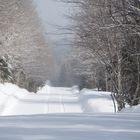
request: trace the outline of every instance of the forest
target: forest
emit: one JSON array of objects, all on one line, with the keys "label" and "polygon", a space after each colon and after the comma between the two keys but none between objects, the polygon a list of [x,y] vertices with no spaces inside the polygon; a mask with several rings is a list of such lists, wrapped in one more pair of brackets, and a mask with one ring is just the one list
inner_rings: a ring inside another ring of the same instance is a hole
[{"label": "forest", "polygon": [[[140,0],[65,0],[59,0],[71,5],[73,11],[67,16],[72,22],[66,27],[63,30],[73,36],[68,41],[68,43],[71,47],[71,52],[63,62],[57,81],[61,83],[60,85],[65,86],[76,84],[81,88],[96,88],[103,91],[110,91],[117,101],[119,105],[119,110],[125,107],[126,103],[132,106],[140,103]],[[53,57],[50,52],[43,28],[40,22],[39,18],[32,0],[0,0],[0,83],[11,82],[16,84],[31,91],[36,91],[37,87],[41,85],[45,80],[50,78],[51,73],[53,66]]]},{"label": "forest", "polygon": [[140,140],[140,0],[0,0],[0,140]]},{"label": "forest", "polygon": [[73,40],[69,40],[73,47],[73,52],[69,60],[70,64],[73,69],[73,73],[81,78],[80,86],[82,87],[94,88],[98,88],[99,90],[110,91],[116,99],[119,105],[119,111],[127,104],[131,106],[136,105],[140,103],[140,1],[138,0],[76,0],[61,0],[64,2],[73,6],[73,11],[68,17],[73,21],[71,25],[64,30],[74,35]]},{"label": "forest", "polygon": [[40,20],[38,16],[34,5],[32,0],[11,0],[13,1],[5,0],[0,0],[0,82],[4,83],[5,82],[11,82],[23,88],[25,88],[29,90],[30,91],[36,91],[37,87],[45,80],[46,80],[49,74],[50,68],[51,56],[49,55],[49,51],[48,47]]}]

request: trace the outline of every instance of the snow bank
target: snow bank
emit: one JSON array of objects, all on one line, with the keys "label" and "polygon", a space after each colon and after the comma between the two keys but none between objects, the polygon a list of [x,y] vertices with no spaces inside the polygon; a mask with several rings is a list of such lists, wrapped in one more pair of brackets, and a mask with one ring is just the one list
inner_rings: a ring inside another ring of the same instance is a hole
[{"label": "snow bank", "polygon": [[17,105],[17,101],[24,97],[26,95],[30,93],[27,91],[27,90],[19,88],[18,86],[10,83],[3,83],[5,84],[0,84],[0,115],[1,115],[5,112],[10,111],[8,110],[12,110],[12,108],[13,108]]},{"label": "snow bank", "polygon": [[79,87],[76,85],[71,88],[71,89],[73,93],[78,94],[79,94],[80,90],[79,92]]},{"label": "snow bank", "polygon": [[131,107],[129,106],[121,110],[121,112],[126,113],[140,113],[140,105],[135,106]]},{"label": "snow bank", "polygon": [[[80,99],[82,106],[82,110],[83,108],[84,112],[93,113],[111,113],[115,112],[113,100],[112,101],[111,93],[109,92],[98,91],[94,90],[84,89],[82,91],[81,89],[80,95]],[[115,105],[117,104],[115,101]]]},{"label": "snow bank", "polygon": [[51,87],[47,84],[45,85],[44,86],[39,88],[37,92],[37,94],[44,93],[48,92],[50,88]]}]

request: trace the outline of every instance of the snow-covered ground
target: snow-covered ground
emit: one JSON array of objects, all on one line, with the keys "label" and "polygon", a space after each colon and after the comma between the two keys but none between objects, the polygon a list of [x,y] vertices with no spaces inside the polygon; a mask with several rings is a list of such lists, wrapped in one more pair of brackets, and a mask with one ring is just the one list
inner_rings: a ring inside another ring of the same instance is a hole
[{"label": "snow-covered ground", "polygon": [[81,107],[78,96],[74,93],[72,92],[71,88],[61,88],[57,87],[57,88],[50,87],[47,85],[45,86],[36,93],[30,93],[23,89],[21,89],[14,85],[8,83],[4,85],[1,85],[1,95],[3,99],[2,103],[0,105],[1,109],[1,113],[0,113],[2,116],[13,115],[27,115],[40,114],[59,113],[80,113],[82,112]]},{"label": "snow-covered ground", "polygon": [[112,113],[116,111],[115,108],[117,108],[117,104],[114,100],[114,103],[110,92],[105,92],[101,91],[99,92],[96,90],[83,89],[80,93],[80,99],[83,111],[87,113]]},{"label": "snow-covered ground", "polygon": [[140,115],[138,114],[132,115],[134,114],[107,114],[109,115],[101,114],[77,114],[74,113],[70,114],[60,114],[40,115],[22,116],[16,117],[18,116],[8,117],[0,117],[0,140],[140,140]]},{"label": "snow-covered ground", "polygon": [[131,107],[129,106],[121,110],[121,113],[140,113],[140,105],[135,106]]},{"label": "snow-covered ground", "polygon": [[22,89],[15,85],[10,83],[6,83],[4,84],[0,84],[0,115],[7,115],[17,106],[18,106],[20,100],[24,98],[25,96],[30,95],[34,95],[34,93],[31,93],[24,89]]},{"label": "snow-covered ground", "polygon": [[114,105],[110,93],[106,92],[100,92],[93,90],[84,89],[80,92],[76,86],[71,88],[59,87],[51,87],[47,85],[42,88],[36,93],[30,93],[26,90],[18,87],[12,84],[7,83],[5,84],[0,84],[0,140],[67,140],[106,140],[140,140],[140,106],[135,107],[126,109],[120,113],[114,113]]},{"label": "snow-covered ground", "polygon": [[5,84],[0,84],[0,99],[1,97],[0,104],[0,114],[4,116],[11,115],[28,115],[39,114],[60,113],[92,113],[92,112],[96,113],[100,113],[104,112],[109,113],[113,113],[114,111],[114,107],[112,99],[109,92],[102,92],[94,91],[86,89],[79,91],[77,87],[75,86],[71,88],[61,87],[51,87],[47,85],[42,88],[36,93],[30,93],[26,90],[20,88],[15,85],[8,83]]}]

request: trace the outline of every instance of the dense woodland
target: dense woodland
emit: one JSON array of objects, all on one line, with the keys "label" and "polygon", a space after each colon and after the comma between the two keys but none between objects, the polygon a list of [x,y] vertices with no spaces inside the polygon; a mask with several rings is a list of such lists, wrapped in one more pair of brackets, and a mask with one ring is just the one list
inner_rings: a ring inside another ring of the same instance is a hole
[{"label": "dense woodland", "polygon": [[[70,35],[70,42],[65,42],[72,46],[72,50],[68,58],[61,62],[61,67],[57,76],[57,82],[62,86],[67,86],[79,83],[80,88],[98,88],[98,90],[111,91],[113,96],[115,97],[118,102],[120,111],[127,104],[131,105],[136,105],[140,103],[140,0],[59,0],[71,5],[73,13],[66,16],[72,21],[69,27],[64,28],[66,29]],[[50,77],[52,69],[53,62],[47,44],[41,25],[32,0],[0,0],[0,82],[11,82],[27,89],[33,91],[43,82]]]},{"label": "dense woodland", "polygon": [[[72,9],[74,12],[68,16],[73,21],[71,26],[67,27],[68,32],[72,33],[74,35],[74,39],[71,40],[70,45],[72,45],[74,50],[69,61],[73,70],[75,74],[80,76],[82,80],[80,84],[83,87],[97,88],[101,90],[111,91],[117,100],[119,104],[119,109],[123,108],[127,104],[132,105],[136,105],[140,103],[140,1],[138,0],[61,0],[67,3],[72,5]],[[74,51],[77,50],[77,52]]]},{"label": "dense woodland", "polygon": [[0,0],[0,81],[3,82],[12,82],[31,91],[34,91],[38,85],[39,85],[47,79],[49,75],[50,69],[51,56],[50,56],[49,52],[43,31],[43,29],[39,21],[40,20],[36,12],[35,7],[32,0]]}]

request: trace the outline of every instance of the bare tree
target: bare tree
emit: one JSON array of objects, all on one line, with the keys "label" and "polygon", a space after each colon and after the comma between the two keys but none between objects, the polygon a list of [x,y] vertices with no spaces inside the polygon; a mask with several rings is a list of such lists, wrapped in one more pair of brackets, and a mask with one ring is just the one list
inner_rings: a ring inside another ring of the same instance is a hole
[{"label": "bare tree", "polygon": [[37,82],[44,81],[48,78],[51,65],[51,57],[45,37],[45,35],[43,31],[43,29],[39,21],[39,18],[37,14],[32,0],[14,0],[10,1],[6,0],[0,0],[0,55],[3,56],[6,54],[12,58],[12,63],[16,69],[14,74],[16,81],[17,84],[21,85],[20,82],[23,78],[24,82],[28,79],[32,79]]},{"label": "bare tree", "polygon": [[[97,63],[92,63],[93,65],[89,70],[95,73],[93,79],[96,79],[96,81],[100,81],[100,79],[97,75],[96,71],[101,71],[100,75],[105,75],[101,77],[106,86],[106,90],[114,92],[114,93],[119,105],[119,109],[123,108],[126,102],[131,105],[135,105],[139,103],[140,99],[140,60],[139,35],[140,29],[139,31],[140,18],[139,14],[140,8],[140,4],[139,0],[134,1],[134,0],[90,0],[69,0],[64,2],[73,4],[75,11],[70,17],[75,23],[70,27],[70,31],[74,32],[74,40],[72,41],[75,47],[84,48],[92,53],[90,55],[95,57],[85,57],[85,55],[82,55],[82,62],[87,61],[89,62],[89,65],[91,65],[90,59],[92,58],[92,61]],[[86,69],[80,69],[84,72],[86,72]],[[96,66],[97,70],[94,70],[95,68]],[[83,51],[83,53],[87,51]]]}]

